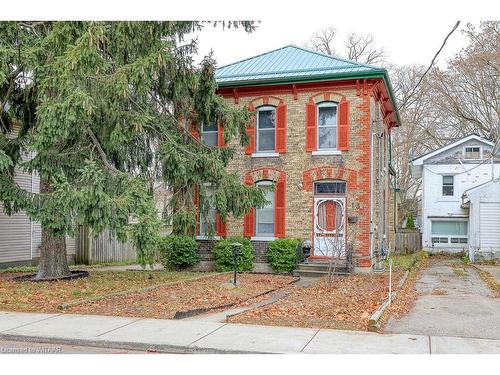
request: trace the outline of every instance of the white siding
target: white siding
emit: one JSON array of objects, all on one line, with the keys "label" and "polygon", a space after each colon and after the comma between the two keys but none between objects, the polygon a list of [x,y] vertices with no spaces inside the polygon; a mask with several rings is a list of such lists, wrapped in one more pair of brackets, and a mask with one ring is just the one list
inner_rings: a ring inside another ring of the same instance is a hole
[{"label": "white siding", "polygon": [[9,216],[4,213],[3,205],[0,204],[0,263],[9,262],[26,261],[31,259],[31,237],[30,233],[31,225],[29,218],[22,212],[19,212],[11,216]]},{"label": "white siding", "polygon": [[480,202],[480,252],[496,251],[500,251],[500,203],[494,203]]},{"label": "white siding", "polygon": [[[3,205],[0,201],[0,263],[24,261],[28,261],[35,257],[41,240],[41,229],[39,224],[31,221],[27,215],[22,211],[10,216],[5,214]],[[15,180],[20,187],[29,192],[39,192],[39,177],[35,174],[31,174],[16,168],[15,171]],[[32,154],[28,153],[24,153],[21,158],[26,161],[30,159]],[[17,134],[17,129],[13,131],[13,135]]]},{"label": "white siding", "polygon": [[[461,207],[463,193],[467,190],[491,180],[491,164],[486,163],[481,165],[476,164],[474,165],[469,164],[464,167],[470,172],[464,172],[464,168],[459,164],[436,164],[424,165],[422,183],[422,247],[428,250],[433,250],[431,239],[431,222],[433,218],[468,218],[469,214],[469,210]],[[442,175],[454,175],[454,196],[442,196]],[[434,250],[463,251],[469,246],[459,245],[458,246],[446,245]],[[495,176],[500,175],[500,164],[495,163]]]}]

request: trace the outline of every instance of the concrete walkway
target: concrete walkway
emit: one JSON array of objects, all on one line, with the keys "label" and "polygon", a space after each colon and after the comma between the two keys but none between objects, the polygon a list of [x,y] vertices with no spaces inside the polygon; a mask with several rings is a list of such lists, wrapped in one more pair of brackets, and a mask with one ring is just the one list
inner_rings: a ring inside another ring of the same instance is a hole
[{"label": "concrete walkway", "polygon": [[422,274],[416,285],[419,296],[412,310],[400,320],[391,317],[386,326],[386,332],[393,333],[408,333],[420,335],[452,336],[476,338],[500,339],[500,298],[494,298],[491,291],[481,279],[476,269],[472,267],[465,267],[458,259],[432,260],[430,265]]},{"label": "concrete walkway", "polygon": [[88,315],[0,312],[0,340],[13,341],[29,341],[54,344],[87,346],[131,350],[153,350],[172,353],[343,353],[419,353],[423,354],[436,353],[500,353],[500,340],[491,340],[406,334],[381,334],[355,331],[303,328],[260,326],[222,323],[206,321],[166,320],[97,316]]}]

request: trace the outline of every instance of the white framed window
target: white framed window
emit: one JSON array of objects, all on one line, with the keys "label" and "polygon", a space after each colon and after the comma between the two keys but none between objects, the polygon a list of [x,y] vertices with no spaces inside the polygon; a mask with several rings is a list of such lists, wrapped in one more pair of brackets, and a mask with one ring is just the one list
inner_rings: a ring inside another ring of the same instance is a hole
[{"label": "white framed window", "polygon": [[442,178],[442,196],[454,196],[454,176],[452,175],[443,175]]},{"label": "white framed window", "polygon": [[211,147],[217,147],[218,145],[218,127],[216,123],[212,122],[208,124],[202,124],[201,131],[201,142]]},{"label": "white framed window", "polygon": [[267,189],[265,196],[265,198],[269,203],[262,207],[257,207],[255,213],[255,235],[258,237],[267,237],[274,236],[275,205],[274,198],[274,191],[268,187],[273,186],[273,181],[264,180],[256,183],[257,187]]},{"label": "white framed window", "polygon": [[464,148],[464,160],[481,160],[482,158],[482,148],[479,146],[467,146],[465,147]]},{"label": "white framed window", "polygon": [[337,150],[337,117],[338,107],[336,102],[322,102],[317,105],[317,140],[318,150]]},{"label": "white framed window", "polygon": [[[209,236],[210,228],[212,231],[216,230],[215,226],[216,222],[216,211],[212,204],[205,218],[200,212],[199,217],[199,236]],[[212,196],[214,193],[214,188],[210,186],[206,186],[206,199],[211,203]]]},{"label": "white framed window", "polygon": [[272,106],[262,106],[257,108],[257,117],[256,148],[256,153],[267,153],[275,151],[276,135],[276,108]]},{"label": "white framed window", "polygon": [[431,240],[433,244],[463,245],[468,243],[468,224],[467,220],[432,220],[431,223]]}]

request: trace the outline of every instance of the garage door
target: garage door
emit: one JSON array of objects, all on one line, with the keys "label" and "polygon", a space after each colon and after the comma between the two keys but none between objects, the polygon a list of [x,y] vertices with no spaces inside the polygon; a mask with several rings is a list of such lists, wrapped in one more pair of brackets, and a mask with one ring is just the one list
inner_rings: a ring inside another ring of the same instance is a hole
[{"label": "garage door", "polygon": [[480,205],[480,245],[481,251],[500,250],[500,202],[490,203],[481,202]]}]

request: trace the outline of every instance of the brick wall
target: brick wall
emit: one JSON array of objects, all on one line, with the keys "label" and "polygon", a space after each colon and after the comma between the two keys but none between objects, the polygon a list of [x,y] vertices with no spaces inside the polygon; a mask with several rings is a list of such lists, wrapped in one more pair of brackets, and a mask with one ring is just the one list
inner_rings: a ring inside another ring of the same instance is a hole
[{"label": "brick wall", "polygon": [[[257,106],[268,103],[275,106],[282,100],[287,106],[287,151],[278,157],[256,158],[244,154],[244,148],[239,147],[228,168],[240,174],[242,179],[247,171],[253,171],[255,180],[268,175],[270,170],[284,173],[286,177],[286,224],[285,233],[287,237],[312,238],[313,222],[313,195],[312,182],[322,179],[342,179],[347,181],[347,212],[350,222],[347,226],[347,239],[354,249],[353,260],[356,266],[368,268],[372,265],[370,250],[370,173],[371,163],[370,156],[371,122],[370,107],[371,90],[360,90],[353,84],[339,87],[335,84],[313,89],[298,89],[294,94],[291,90],[280,92],[268,92],[265,87],[251,96],[240,95],[237,101],[231,96],[224,97],[228,104],[239,106]],[[350,104],[349,150],[342,151],[341,155],[321,156],[313,156],[310,152],[306,152],[305,112],[307,103],[311,100],[318,102],[326,99],[338,102],[345,98]],[[243,235],[243,218],[236,218],[229,217],[227,225],[228,235]],[[257,254],[256,258],[265,260],[264,252]]]}]

